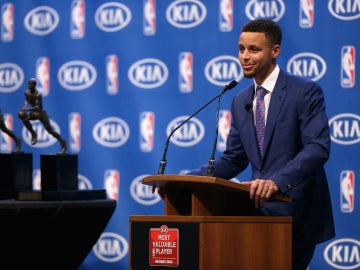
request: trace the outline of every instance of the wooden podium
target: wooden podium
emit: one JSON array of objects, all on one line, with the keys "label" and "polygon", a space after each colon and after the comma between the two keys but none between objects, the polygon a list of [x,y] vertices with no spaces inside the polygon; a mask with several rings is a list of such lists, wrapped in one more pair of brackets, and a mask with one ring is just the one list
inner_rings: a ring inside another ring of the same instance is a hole
[{"label": "wooden podium", "polygon": [[[291,270],[292,256],[292,217],[282,216],[259,216],[249,195],[249,187],[244,185],[215,177],[180,175],[154,175],[143,178],[142,184],[155,186],[164,190],[165,216],[130,216],[130,243],[129,270],[152,269],[217,270],[222,269],[231,270],[251,270],[255,269],[268,270]],[[291,198],[278,194],[271,200],[284,203],[291,201]]]}]

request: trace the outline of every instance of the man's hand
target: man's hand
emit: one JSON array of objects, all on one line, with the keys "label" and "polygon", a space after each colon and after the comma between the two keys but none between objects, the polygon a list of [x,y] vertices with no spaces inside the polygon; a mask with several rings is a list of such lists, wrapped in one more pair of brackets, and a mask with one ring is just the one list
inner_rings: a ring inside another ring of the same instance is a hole
[{"label": "man's hand", "polygon": [[250,199],[254,199],[255,205],[260,206],[262,206],[266,201],[270,199],[271,196],[279,191],[279,189],[275,182],[273,180],[255,179],[255,180],[248,182],[242,182],[242,185],[243,184],[250,187]]}]

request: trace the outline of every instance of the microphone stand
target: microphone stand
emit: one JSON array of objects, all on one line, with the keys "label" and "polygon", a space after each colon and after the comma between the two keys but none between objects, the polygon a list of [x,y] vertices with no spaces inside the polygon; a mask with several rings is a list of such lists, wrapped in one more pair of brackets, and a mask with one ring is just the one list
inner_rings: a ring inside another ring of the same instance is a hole
[{"label": "microphone stand", "polygon": [[218,128],[219,120],[220,104],[221,96],[223,95],[219,95],[218,100],[217,106],[216,123],[216,130],[214,142],[213,146],[212,153],[208,162],[208,166],[207,171],[205,175],[208,176],[214,176],[213,169],[214,169],[215,153],[218,137]]},{"label": "microphone stand", "polygon": [[207,106],[220,96],[220,93],[219,95],[215,97],[209,101],[194,113],[190,116],[174,129],[172,131],[168,137],[165,145],[165,149],[163,155],[158,171],[158,174],[163,174],[167,163],[166,158],[167,151],[169,144],[171,136],[181,127],[197,114],[201,111]]},{"label": "microphone stand", "polygon": [[237,82],[234,80],[228,84],[224,86],[220,94],[216,96],[209,101],[194,113],[190,116],[174,129],[172,131],[167,138],[165,145],[163,156],[158,169],[158,173],[159,175],[163,175],[167,164],[166,157],[167,151],[169,144],[171,136],[181,127],[202,110],[216,99],[221,97],[226,91],[230,90],[237,85]]}]

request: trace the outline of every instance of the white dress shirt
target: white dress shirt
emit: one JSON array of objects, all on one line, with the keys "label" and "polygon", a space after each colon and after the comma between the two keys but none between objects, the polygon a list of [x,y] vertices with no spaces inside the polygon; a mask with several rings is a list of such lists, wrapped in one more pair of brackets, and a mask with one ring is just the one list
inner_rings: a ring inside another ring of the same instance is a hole
[{"label": "white dress shirt", "polygon": [[[261,86],[263,88],[267,90],[267,94],[264,96],[265,110],[265,123],[266,125],[266,121],[270,102],[272,92],[274,89],[280,70],[279,66],[277,64],[275,68],[272,72],[265,80]],[[253,103],[254,125],[255,123],[256,115],[256,89],[258,86],[254,79],[254,84],[255,86],[254,91],[255,91]]]}]

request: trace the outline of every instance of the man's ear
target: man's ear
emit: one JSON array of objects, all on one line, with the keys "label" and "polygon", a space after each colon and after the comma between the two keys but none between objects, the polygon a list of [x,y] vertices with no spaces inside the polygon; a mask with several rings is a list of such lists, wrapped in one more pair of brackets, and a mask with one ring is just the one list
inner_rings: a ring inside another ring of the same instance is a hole
[{"label": "man's ear", "polygon": [[273,59],[276,59],[280,54],[281,50],[280,45],[276,44],[277,45],[274,45],[272,49]]}]

